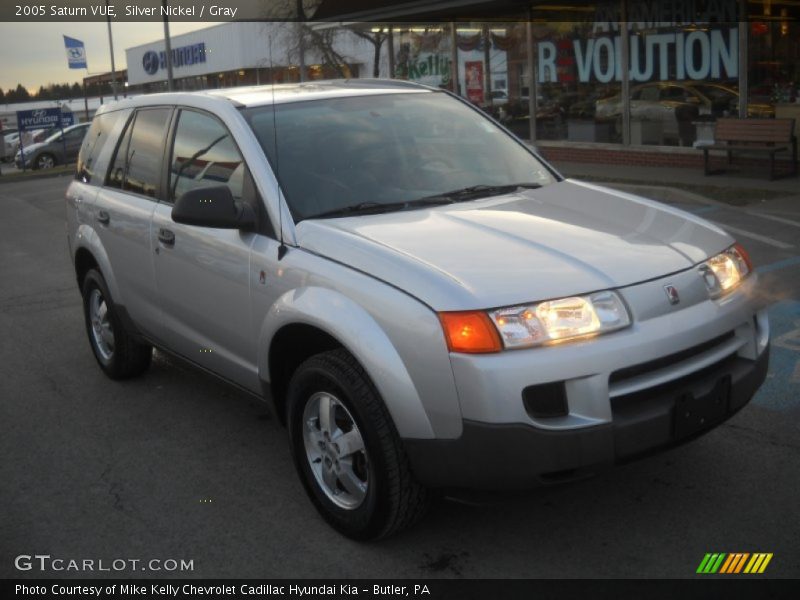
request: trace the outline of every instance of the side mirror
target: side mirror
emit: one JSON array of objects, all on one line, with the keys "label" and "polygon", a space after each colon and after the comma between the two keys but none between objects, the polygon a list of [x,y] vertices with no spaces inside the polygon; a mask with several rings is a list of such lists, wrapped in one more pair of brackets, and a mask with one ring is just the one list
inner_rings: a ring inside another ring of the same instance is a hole
[{"label": "side mirror", "polygon": [[179,197],[174,206],[171,213],[172,220],[177,223],[213,228],[251,230],[256,227],[256,216],[252,208],[246,203],[235,200],[228,186],[221,185],[193,189],[186,192]]}]

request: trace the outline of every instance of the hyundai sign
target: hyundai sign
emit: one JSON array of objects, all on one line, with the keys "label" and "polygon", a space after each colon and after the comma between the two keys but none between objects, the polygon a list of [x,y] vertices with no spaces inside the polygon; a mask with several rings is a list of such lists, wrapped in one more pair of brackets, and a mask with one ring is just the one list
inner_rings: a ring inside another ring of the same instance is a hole
[{"label": "hyundai sign", "polygon": [[65,127],[74,124],[74,114],[71,112],[62,112],[60,108],[47,108],[22,111],[17,111],[17,123],[20,131],[29,131],[35,129],[47,129],[57,127]]},{"label": "hyundai sign", "polygon": [[[177,68],[206,62],[206,55],[205,44],[202,42],[172,49],[172,64],[173,68]],[[142,61],[142,65],[145,71],[149,75],[155,75],[159,69],[166,69],[166,51],[157,52],[150,50],[143,55]]]}]

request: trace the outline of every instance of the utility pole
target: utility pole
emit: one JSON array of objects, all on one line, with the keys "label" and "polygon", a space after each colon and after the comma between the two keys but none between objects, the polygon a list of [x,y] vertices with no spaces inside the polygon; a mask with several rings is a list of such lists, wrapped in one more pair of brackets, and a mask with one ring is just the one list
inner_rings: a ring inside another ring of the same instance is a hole
[{"label": "utility pole", "polygon": [[108,32],[111,63],[112,80],[111,85],[113,93],[114,99],[117,100],[116,74],[112,34],[111,23],[111,19],[108,13],[108,9],[109,1],[105,0]]},{"label": "utility pole", "polygon": [[388,50],[389,72],[389,78],[394,79],[395,77],[395,60],[394,37],[394,26],[391,22],[388,31]]},{"label": "utility pole", "polygon": [[453,93],[459,95],[459,73],[460,73],[458,61],[458,42],[457,25],[455,21],[452,21],[450,26],[451,42],[451,68],[450,72],[452,89]]},{"label": "utility pole", "polygon": [[303,21],[305,21],[305,16],[302,4],[302,0],[296,0],[297,24],[298,45],[299,55],[300,82],[306,81],[305,53],[304,34]]},{"label": "utility pole", "polygon": [[[630,32],[628,20],[628,0],[622,0],[621,5],[620,40],[621,51],[620,62],[621,76],[622,74],[621,85],[622,115],[621,123],[622,127],[622,144],[628,147],[631,143],[630,95],[630,68],[629,64],[630,50]],[[634,43],[639,43],[639,40],[634,40]]]},{"label": "utility pole", "polygon": [[535,144],[537,140],[537,115],[538,71],[535,61],[538,55],[538,45],[535,53],[534,48],[532,21],[532,13],[529,7],[526,24],[526,41],[527,63],[526,73],[528,81],[528,93],[529,97],[528,101],[529,121],[529,137],[531,144]]},{"label": "utility pole", "polygon": [[738,118],[744,119],[748,117],[749,89],[748,68],[748,35],[749,23],[747,19],[747,13],[748,5],[746,0],[739,0],[738,5],[738,47],[739,97]]},{"label": "utility pole", "polygon": [[164,13],[163,19],[164,23],[165,51],[168,82],[168,91],[174,91],[173,67],[172,62],[171,46],[167,10],[167,0],[162,0],[162,6]]}]

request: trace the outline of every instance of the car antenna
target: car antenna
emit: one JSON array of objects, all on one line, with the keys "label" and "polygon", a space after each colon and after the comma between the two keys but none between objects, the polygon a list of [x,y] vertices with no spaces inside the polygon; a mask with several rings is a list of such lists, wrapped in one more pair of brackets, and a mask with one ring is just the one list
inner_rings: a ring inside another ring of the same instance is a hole
[{"label": "car antenna", "polygon": [[279,262],[287,254],[288,248],[284,242],[283,238],[282,221],[282,205],[281,198],[283,194],[280,183],[279,174],[279,158],[276,111],[275,104],[275,75],[272,48],[272,35],[268,36],[269,44],[270,76],[272,100],[273,139],[275,158],[275,172],[278,183],[278,209],[279,223],[278,236],[279,240],[278,257]]}]

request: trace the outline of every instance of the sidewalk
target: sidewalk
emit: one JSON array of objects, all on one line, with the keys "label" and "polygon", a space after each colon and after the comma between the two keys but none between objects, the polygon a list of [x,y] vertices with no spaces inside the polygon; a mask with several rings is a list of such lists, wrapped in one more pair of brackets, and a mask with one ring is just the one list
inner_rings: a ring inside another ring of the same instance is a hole
[{"label": "sidewalk", "polygon": [[585,179],[610,179],[627,180],[658,185],[676,185],[687,184],[695,186],[703,186],[759,190],[784,193],[788,196],[800,196],[800,177],[788,177],[769,181],[766,168],[762,174],[754,169],[743,173],[734,165],[728,173],[706,176],[701,169],[687,168],[651,167],[588,163],[559,162],[554,165],[566,176]]},{"label": "sidewalk", "polygon": [[800,216],[800,178],[792,177],[770,181],[764,173],[749,170],[743,173],[734,167],[729,173],[705,176],[702,170],[687,168],[652,167],[568,162],[553,162],[554,166],[565,176],[608,185],[613,188],[616,184],[635,193],[663,200],[677,199],[677,194],[689,201],[704,200],[711,204],[722,203],[732,206],[756,206],[767,210]]}]

